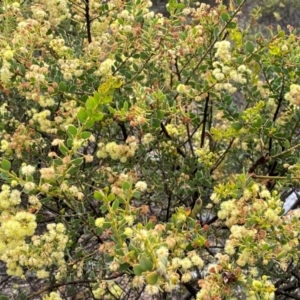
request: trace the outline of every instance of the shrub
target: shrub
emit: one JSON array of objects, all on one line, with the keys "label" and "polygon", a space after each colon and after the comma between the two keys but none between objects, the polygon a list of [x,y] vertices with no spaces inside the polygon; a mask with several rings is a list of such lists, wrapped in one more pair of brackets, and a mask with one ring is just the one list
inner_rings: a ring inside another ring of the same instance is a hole
[{"label": "shrub", "polygon": [[250,27],[239,26],[239,14],[246,0],[233,0],[228,8],[221,4],[214,8],[201,4],[189,5],[170,0],[168,4],[169,18],[149,12],[150,2],[140,0],[125,2],[118,0],[100,3],[96,1],[39,1],[3,2],[0,10],[1,45],[0,50],[1,126],[0,259],[5,264],[7,276],[2,282],[2,299],[135,299],[150,297],[161,299],[274,299],[295,298],[299,293],[299,222],[296,210],[288,213],[283,209],[282,192],[297,190],[300,175],[299,152],[300,91],[299,38],[291,26],[287,35],[281,28],[253,35]]}]

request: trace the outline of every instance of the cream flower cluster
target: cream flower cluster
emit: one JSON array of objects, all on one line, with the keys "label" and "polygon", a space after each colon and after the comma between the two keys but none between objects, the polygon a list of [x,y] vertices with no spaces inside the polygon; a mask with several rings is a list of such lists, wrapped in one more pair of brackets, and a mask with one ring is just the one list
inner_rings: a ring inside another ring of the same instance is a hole
[{"label": "cream flower cluster", "polygon": [[[148,295],[156,295],[161,288],[164,290],[169,292],[178,288],[181,282],[185,283],[191,281],[193,278],[192,270],[196,267],[202,269],[205,263],[196,251],[191,251],[186,254],[182,251],[175,254],[179,256],[170,256],[171,253],[176,255],[168,250],[174,248],[176,244],[179,245],[183,240],[178,237],[168,237],[168,241],[170,242],[170,247],[163,246],[159,246],[154,250],[157,262],[156,269],[156,273],[163,275],[165,280],[160,281],[155,285],[147,285],[145,290]],[[137,247],[144,249],[150,249],[147,245],[147,238],[155,239],[156,242],[161,241],[160,234],[149,231],[141,229],[143,230],[136,230],[133,239]],[[143,276],[135,276],[132,282],[132,287],[142,287],[145,282]],[[156,230],[164,230],[158,224]],[[180,279],[178,272],[178,270],[182,275]],[[174,243],[170,241],[174,239]]]},{"label": "cream flower cluster", "polygon": [[290,87],[290,91],[285,94],[285,99],[290,102],[290,103],[295,105],[298,106],[300,105],[300,85],[294,84],[293,83]]},{"label": "cream flower cluster", "polygon": [[147,133],[143,135],[142,140],[142,144],[146,146],[148,146],[154,139],[153,135],[151,133]]},{"label": "cream flower cluster", "polygon": [[63,182],[60,186],[60,188],[65,194],[70,196],[73,197],[77,198],[78,200],[82,200],[84,197],[84,195],[77,186],[68,184],[67,182]]},{"label": "cream flower cluster", "polygon": [[71,50],[68,46],[65,45],[65,40],[61,38],[54,38],[50,40],[49,45],[55,52],[58,56],[63,57],[68,57]]},{"label": "cream flower cluster", "polygon": [[212,152],[207,148],[200,148],[196,150],[195,153],[198,157],[198,162],[203,164],[207,167],[209,168],[213,166],[215,162],[216,158],[216,154]]},{"label": "cream flower cluster", "polygon": [[[68,1],[64,0],[51,0],[49,1],[38,1],[36,2],[40,4],[40,6],[35,6],[33,10],[33,13],[41,20],[43,20],[47,15],[47,18],[53,27],[58,25],[64,20],[71,17],[68,6]],[[47,12],[47,14],[42,13],[42,11]]]},{"label": "cream flower cluster", "polygon": [[231,45],[229,41],[223,40],[225,41],[220,41],[215,43],[214,48],[218,49],[217,50],[215,54],[215,57],[220,59],[222,61],[226,62],[231,60],[231,53],[230,51]]},{"label": "cream flower cluster", "polygon": [[221,62],[217,62],[217,61],[213,63],[213,65],[214,69],[212,73],[215,78],[218,82],[215,86],[215,89],[219,91],[224,90],[228,91],[231,95],[232,94],[238,90],[233,86],[232,82],[240,84],[245,84],[247,81],[247,76],[251,75],[252,71],[248,69],[245,65],[241,65],[236,68],[238,69],[232,69],[234,68],[227,65],[225,65]]},{"label": "cream flower cluster", "polygon": [[35,65],[31,65],[29,69],[30,70],[26,72],[25,78],[29,81],[34,82],[36,85],[45,84],[47,83],[47,79],[45,75],[48,74],[48,67],[47,65],[41,66]]},{"label": "cream flower cluster", "polygon": [[[47,227],[48,232],[47,232],[40,236],[33,235],[34,230],[28,231],[26,235],[31,235],[31,243],[26,243],[25,240],[20,238],[16,235],[14,236],[20,239],[13,238],[8,239],[11,242],[5,244],[0,240],[0,259],[6,263],[7,269],[7,273],[10,275],[21,277],[23,276],[23,267],[36,271],[37,278],[45,278],[49,276],[49,272],[45,270],[47,268],[53,265],[60,267],[65,265],[64,256],[64,252],[68,238],[65,234],[65,228],[63,224],[59,223],[57,224],[48,224]],[[18,218],[28,227],[32,222],[36,226],[35,222],[31,221],[35,216],[31,214],[27,213]]]},{"label": "cream flower cluster", "polygon": [[1,82],[5,85],[10,83],[11,78],[13,74],[12,73],[10,70],[10,63],[8,61],[4,60],[2,63],[2,66],[0,70],[0,78]]},{"label": "cream flower cluster", "polygon": [[11,190],[10,186],[5,184],[1,186],[0,199],[0,211],[5,211],[10,208],[14,207],[20,204],[21,202],[21,192],[15,189]]},{"label": "cream flower cluster", "polygon": [[32,19],[26,19],[18,23],[17,28],[14,34],[13,39],[13,43],[19,47],[16,49],[18,54],[22,57],[30,58],[30,61],[33,53],[29,50],[32,49],[33,44],[37,47],[43,45],[54,37],[52,34],[47,35],[47,33],[51,27],[50,22],[46,21],[40,22],[36,20]]},{"label": "cream flower cluster", "polygon": [[29,149],[34,147],[37,142],[40,144],[40,139],[35,140],[32,131],[27,127],[23,124],[19,124],[13,135],[13,136],[8,135],[4,135],[4,138],[5,139],[1,140],[1,150],[9,153],[14,152],[16,153],[17,157],[22,157],[22,152],[25,151],[25,153]]},{"label": "cream flower cluster", "polygon": [[108,76],[112,75],[112,71],[111,67],[114,65],[115,61],[109,58],[102,62],[99,68],[94,74],[100,76]]},{"label": "cream flower cluster", "polygon": [[61,70],[63,74],[64,79],[67,80],[67,81],[72,79],[74,74],[75,77],[79,77],[83,74],[83,70],[80,67],[80,61],[77,59],[60,59],[58,62],[61,68]]},{"label": "cream flower cluster", "polygon": [[55,133],[57,132],[57,128],[53,128],[52,123],[52,122],[47,118],[51,116],[51,114],[50,110],[46,109],[39,112],[38,112],[35,110],[33,110],[33,115],[31,120],[29,121],[33,122],[37,122],[40,127],[40,130],[47,133]]},{"label": "cream flower cluster", "polygon": [[105,158],[109,157],[114,160],[119,160],[123,163],[125,163],[126,162],[128,158],[133,157],[138,146],[138,142],[136,138],[133,136],[129,136],[126,141],[126,144],[118,144],[115,142],[110,142],[106,144],[100,142],[98,145],[97,157],[100,158]]}]

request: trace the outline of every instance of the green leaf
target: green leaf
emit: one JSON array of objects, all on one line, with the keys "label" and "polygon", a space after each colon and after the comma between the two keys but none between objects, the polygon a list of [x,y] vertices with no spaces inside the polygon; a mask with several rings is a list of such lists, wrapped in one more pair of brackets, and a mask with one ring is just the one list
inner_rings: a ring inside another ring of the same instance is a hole
[{"label": "green leaf", "polygon": [[1,168],[6,171],[9,171],[11,167],[11,164],[8,160],[4,159],[3,159],[1,163]]},{"label": "green leaf", "polygon": [[97,189],[94,193],[94,198],[97,200],[103,200],[104,196],[103,192],[101,191],[97,191]]},{"label": "green leaf", "polygon": [[108,201],[112,202],[115,198],[115,195],[112,193],[110,193],[107,198],[108,200]]},{"label": "green leaf", "polygon": [[139,262],[140,266],[142,267],[144,271],[149,271],[153,269],[153,265],[152,261],[146,256],[144,255],[140,257]]},{"label": "green leaf", "polygon": [[66,146],[64,145],[59,145],[59,149],[62,154],[66,156],[68,154],[68,150]]},{"label": "green leaf", "polygon": [[233,126],[231,127],[238,131],[243,127],[243,123],[239,122],[235,122],[234,124],[233,122],[231,126]]},{"label": "green leaf", "polygon": [[134,71],[138,72],[139,71],[139,67],[134,63],[133,62],[132,66],[134,70]]},{"label": "green leaf", "polygon": [[90,216],[88,219],[89,224],[93,225],[94,227],[95,223],[95,219],[94,218]]},{"label": "green leaf", "polygon": [[255,119],[253,123],[252,122],[253,127],[258,128],[260,128],[262,124],[262,118],[258,117],[259,118]]},{"label": "green leaf", "polygon": [[66,82],[60,82],[59,85],[59,91],[64,92],[66,92],[67,88],[66,84],[64,83]]},{"label": "green leaf", "polygon": [[100,112],[93,114],[93,116],[92,117],[94,121],[101,121],[103,119],[104,115],[102,112]]},{"label": "green leaf", "polygon": [[67,131],[68,129],[68,131],[72,136],[76,136],[77,132],[77,128],[73,125],[69,125]]},{"label": "green leaf", "polygon": [[54,159],[53,161],[56,166],[60,166],[63,165],[63,161],[60,159]]},{"label": "green leaf", "polygon": [[137,264],[133,266],[133,270],[134,274],[138,276],[142,275],[143,271],[143,268],[138,264]]},{"label": "green leaf", "polygon": [[130,183],[125,181],[122,185],[123,190],[130,190],[131,188],[131,184]]},{"label": "green leaf", "polygon": [[130,267],[130,264],[126,263],[122,263],[122,265],[121,263],[119,269],[122,271],[128,271]]},{"label": "green leaf", "polygon": [[248,41],[245,46],[245,48],[246,52],[251,53],[255,50],[255,47],[253,43],[249,41]]},{"label": "green leaf", "polygon": [[226,12],[222,12],[221,17],[222,20],[226,22],[229,20],[229,16]]},{"label": "green leaf", "polygon": [[95,110],[98,105],[99,102],[93,97],[89,97],[85,104],[85,107],[88,109]]},{"label": "green leaf", "polygon": [[136,78],[136,81],[142,81],[145,77],[145,76],[141,74],[142,75],[138,75]]},{"label": "green leaf", "polygon": [[81,139],[86,139],[90,138],[91,134],[91,132],[85,131],[81,133]]},{"label": "green leaf", "polygon": [[85,109],[82,107],[77,114],[77,116],[78,120],[82,123],[85,123],[88,117],[88,115]]},{"label": "green leaf", "polygon": [[85,126],[87,129],[92,127],[94,125],[95,121],[94,119],[89,119],[89,120],[85,122]]},{"label": "green leaf", "polygon": [[68,92],[70,93],[74,93],[76,91],[76,87],[77,86],[74,85],[70,86]]},{"label": "green leaf", "polygon": [[72,159],[72,164],[77,166],[82,164],[83,160],[83,158],[78,158],[73,160]]},{"label": "green leaf", "polygon": [[235,22],[231,22],[227,24],[227,28],[231,29],[235,29],[236,27],[236,23]]},{"label": "green leaf", "polygon": [[132,197],[136,199],[140,199],[141,195],[142,194],[138,191],[135,191],[132,196]]},{"label": "green leaf", "polygon": [[120,203],[118,199],[117,199],[113,202],[112,209],[114,211],[118,208]]},{"label": "green leaf", "polygon": [[149,57],[148,56],[147,53],[143,52],[141,52],[140,55],[141,58],[145,60]]},{"label": "green leaf", "polygon": [[155,128],[159,128],[161,124],[161,121],[160,120],[156,118],[152,118],[151,121],[151,125]]},{"label": "green leaf", "polygon": [[123,104],[123,108],[125,112],[126,111],[127,112],[129,107],[128,103],[126,100]]},{"label": "green leaf", "polygon": [[157,283],[159,276],[155,270],[154,272],[152,272],[145,277],[147,278],[145,278],[147,283],[150,285],[155,285]]},{"label": "green leaf", "polygon": [[70,148],[72,148],[73,144],[73,139],[69,138],[68,140],[67,138],[67,146]]},{"label": "green leaf", "polygon": [[101,213],[103,214],[107,212],[107,210],[108,210],[106,205],[102,205],[100,209],[101,209]]}]

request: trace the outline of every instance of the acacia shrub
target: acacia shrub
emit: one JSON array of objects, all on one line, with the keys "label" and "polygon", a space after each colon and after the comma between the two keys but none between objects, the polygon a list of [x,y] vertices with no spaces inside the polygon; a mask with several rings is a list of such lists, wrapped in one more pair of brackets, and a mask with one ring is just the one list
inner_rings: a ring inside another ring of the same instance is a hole
[{"label": "acacia shrub", "polygon": [[[204,4],[196,4],[195,8],[173,0],[168,3],[169,18],[149,12],[150,2],[141,0],[125,2],[117,0],[101,3],[94,1],[38,1],[32,2],[3,2],[0,10],[1,50],[1,125],[0,259],[6,266],[7,277],[2,280],[2,299],[137,299],[150,296],[154,298],[241,299],[283,299],[298,295],[299,221],[296,212],[285,213],[280,195],[283,191],[298,188],[299,170],[299,49],[297,33],[290,26],[288,35],[280,28],[251,36],[251,26],[240,29],[238,19],[246,0],[232,1],[229,8],[223,5],[212,8]],[[237,93],[242,100],[238,106],[234,100]]]}]

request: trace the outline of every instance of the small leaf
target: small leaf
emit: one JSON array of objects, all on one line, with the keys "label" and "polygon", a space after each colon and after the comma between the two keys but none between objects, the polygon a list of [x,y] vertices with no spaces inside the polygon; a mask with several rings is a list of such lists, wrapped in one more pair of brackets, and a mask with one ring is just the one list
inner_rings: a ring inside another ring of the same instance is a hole
[{"label": "small leaf", "polygon": [[77,128],[73,125],[69,125],[67,131],[68,129],[68,131],[72,136],[76,136],[77,132]]},{"label": "small leaf", "polygon": [[122,271],[128,271],[130,267],[130,264],[126,263],[122,263],[122,265],[121,263],[119,269]]},{"label": "small leaf", "polygon": [[60,82],[59,85],[59,90],[63,92],[65,92],[67,89],[67,87],[65,83],[64,82]]},{"label": "small leaf", "polygon": [[93,217],[89,217],[88,220],[89,224],[93,225],[94,227],[95,223],[95,219]]},{"label": "small leaf", "polygon": [[254,119],[253,125],[252,123],[253,127],[258,128],[260,128],[262,124],[262,118],[258,117],[255,121]]},{"label": "small leaf", "polygon": [[97,189],[94,193],[94,198],[97,200],[103,200],[104,196],[103,192],[101,191],[97,191]]},{"label": "small leaf", "polygon": [[91,134],[91,132],[85,131],[81,133],[81,139],[86,139],[90,138]]},{"label": "small leaf", "polygon": [[140,199],[141,195],[142,194],[138,191],[135,191],[132,196],[132,197],[136,199]]},{"label": "small leaf", "polygon": [[125,110],[127,113],[128,109],[129,106],[127,101],[125,101],[123,105],[124,112]]},{"label": "small leaf", "polygon": [[68,154],[68,150],[65,145],[59,145],[59,149],[62,154],[66,156]]},{"label": "small leaf", "polygon": [[248,41],[245,46],[245,48],[246,52],[251,53],[255,50],[255,47],[253,43],[249,41]]},{"label": "small leaf", "polygon": [[85,107],[88,109],[94,110],[97,106],[99,102],[93,97],[89,97],[85,104]]},{"label": "small leaf", "polygon": [[152,272],[146,276],[146,282],[150,285],[155,285],[157,283],[159,276],[155,270],[154,272]]},{"label": "small leaf", "polygon": [[1,163],[1,168],[6,171],[9,171],[11,167],[11,164],[8,160],[4,159],[3,159]]},{"label": "small leaf", "polygon": [[227,21],[229,20],[229,16],[226,12],[222,12],[221,17],[222,20],[226,22]]},{"label": "small leaf", "polygon": [[123,190],[130,190],[131,188],[131,184],[130,183],[125,181],[122,185]]},{"label": "small leaf", "polygon": [[139,259],[139,263],[141,267],[142,267],[144,271],[148,271],[152,270],[153,266],[153,264],[149,258],[144,255]]},{"label": "small leaf", "polygon": [[233,122],[231,126],[233,126],[231,127],[238,131],[243,127],[243,123],[239,122],[235,122],[234,124]]},{"label": "small leaf", "polygon": [[85,123],[88,117],[88,115],[85,109],[82,107],[77,114],[77,116],[78,120],[82,123]]},{"label": "small leaf", "polygon": [[140,55],[141,58],[145,60],[149,57],[148,56],[145,52],[141,52]]},{"label": "small leaf", "polygon": [[63,165],[63,161],[60,159],[54,159],[53,161],[56,166],[60,166]]},{"label": "small leaf", "polygon": [[107,210],[108,210],[106,205],[102,205],[100,209],[101,209],[101,213],[103,214],[107,212]]},{"label": "small leaf", "polygon": [[104,115],[102,112],[97,112],[99,113],[94,113],[92,117],[94,121],[101,121],[103,119]]},{"label": "small leaf", "polygon": [[136,81],[142,81],[145,77],[145,76],[141,74],[142,75],[138,75],[136,78]]},{"label": "small leaf", "polygon": [[96,120],[90,119],[85,122],[85,126],[87,129],[92,127],[94,125],[95,121]]},{"label": "small leaf", "polygon": [[235,22],[231,22],[227,24],[227,28],[231,29],[235,29],[236,27],[236,23]]},{"label": "small leaf", "polygon": [[110,193],[107,198],[108,200],[108,201],[112,202],[115,198],[115,195],[112,193]]},{"label": "small leaf", "polygon": [[72,159],[72,164],[77,166],[82,164],[83,160],[83,158],[78,158],[73,160]]},{"label": "small leaf", "polygon": [[151,121],[152,126],[155,128],[159,128],[161,124],[161,121],[160,120],[156,118],[152,118]]},{"label": "small leaf", "polygon": [[142,275],[143,271],[143,268],[138,264],[137,264],[133,266],[133,270],[134,274],[138,276]]},{"label": "small leaf", "polygon": [[117,199],[113,202],[112,209],[114,211],[118,208],[120,203],[118,199]]}]

